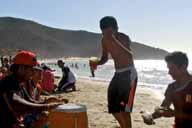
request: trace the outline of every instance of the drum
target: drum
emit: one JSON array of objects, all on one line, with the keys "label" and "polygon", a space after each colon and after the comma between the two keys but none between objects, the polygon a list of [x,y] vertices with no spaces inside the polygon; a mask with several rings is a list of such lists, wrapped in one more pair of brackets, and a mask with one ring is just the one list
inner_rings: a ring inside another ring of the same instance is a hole
[{"label": "drum", "polygon": [[48,128],[88,128],[88,121],[86,109],[86,106],[82,105],[72,104],[63,104],[65,105],[60,105],[54,110],[50,111],[48,119]]}]

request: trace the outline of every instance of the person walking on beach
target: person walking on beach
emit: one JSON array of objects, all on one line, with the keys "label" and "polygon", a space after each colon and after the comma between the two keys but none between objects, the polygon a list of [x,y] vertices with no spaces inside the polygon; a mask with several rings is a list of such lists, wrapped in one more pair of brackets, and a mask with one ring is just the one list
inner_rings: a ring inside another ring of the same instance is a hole
[{"label": "person walking on beach", "polygon": [[112,114],[119,123],[121,128],[130,128],[132,127],[131,120],[131,114],[133,106],[134,96],[136,88],[137,80],[137,74],[136,70],[134,66],[133,58],[133,54],[130,47],[131,43],[131,42],[130,38],[126,35],[122,33],[118,32],[118,27],[117,22],[115,18],[111,16],[105,16],[107,17],[103,17],[100,21],[100,28],[102,32],[102,55],[101,59],[97,62],[97,65],[102,65],[106,63],[108,59],[108,54],[111,54],[112,59],[114,60],[115,72],[115,73],[112,79],[108,88],[108,109],[109,113],[113,113]]},{"label": "person walking on beach", "polygon": [[[167,64],[168,70],[169,75],[171,76],[173,80],[175,80],[173,83],[169,84],[165,92],[165,97],[160,106],[156,108],[154,112],[152,114],[148,114],[144,113],[142,116],[146,124],[150,125],[155,123],[154,120],[155,119],[162,117],[175,117],[175,123],[172,128],[192,128],[192,75],[187,71],[188,63],[188,58],[186,54],[182,52],[173,52],[165,57],[165,60]],[[174,109],[170,109],[171,104],[173,104]]]},{"label": "person walking on beach", "polygon": [[98,61],[98,58],[96,57],[91,57],[89,61],[90,72],[91,72],[92,77],[95,77],[95,70],[97,69],[97,65],[98,64],[94,63]]}]

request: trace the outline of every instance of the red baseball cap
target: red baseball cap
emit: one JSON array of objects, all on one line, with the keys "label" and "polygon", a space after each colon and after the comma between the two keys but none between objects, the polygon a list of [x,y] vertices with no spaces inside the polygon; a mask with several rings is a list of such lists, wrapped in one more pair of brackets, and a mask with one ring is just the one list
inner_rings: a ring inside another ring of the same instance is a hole
[{"label": "red baseball cap", "polygon": [[14,58],[13,61],[14,64],[20,64],[30,66],[36,66],[38,63],[36,57],[37,56],[33,53],[29,51],[21,50],[23,51],[19,51]]}]

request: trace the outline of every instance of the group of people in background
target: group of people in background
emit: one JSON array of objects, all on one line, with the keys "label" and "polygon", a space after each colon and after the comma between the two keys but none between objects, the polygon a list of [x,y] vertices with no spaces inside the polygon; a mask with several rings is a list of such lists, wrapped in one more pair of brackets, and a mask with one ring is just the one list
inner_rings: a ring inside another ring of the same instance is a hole
[{"label": "group of people in background", "polygon": [[[75,85],[76,79],[74,74],[70,69],[68,66],[64,66],[65,64],[62,60],[58,60],[57,64],[60,69],[61,67],[62,74],[61,79],[58,85],[55,84],[55,77],[53,72],[56,70],[51,69],[48,65],[44,63],[40,64],[34,68],[34,73],[32,79],[33,77],[34,81],[40,81],[39,86],[39,88],[41,88],[41,92],[45,94],[57,92],[55,91],[66,91],[71,88],[74,92],[76,89]],[[10,57],[10,58],[5,57],[1,57],[0,77],[0,80],[7,76],[11,74],[10,69],[11,65],[13,64],[11,56]],[[40,91],[40,89],[38,90]]]},{"label": "group of people in background", "polygon": [[10,65],[12,62],[11,55],[8,59],[8,57],[1,56],[0,60],[1,59],[0,75],[0,81],[2,79],[9,74],[9,71]]},{"label": "group of people in background", "polygon": [[[75,77],[68,67],[64,67],[64,62],[61,60],[58,61],[58,66],[61,67],[63,74],[58,86],[54,84],[54,77],[53,70],[44,63],[40,64],[37,60],[35,54],[29,51],[21,50],[16,54],[14,58],[7,59],[2,57],[1,61],[0,74],[1,75],[0,80],[0,123],[1,127],[6,128],[19,128],[23,127],[28,128],[35,127],[40,124],[43,124],[42,121],[45,121],[46,116],[41,113],[48,110],[54,108],[59,105],[68,102],[68,100],[62,97],[50,96],[52,94],[56,91],[63,92],[70,88],[74,91],[76,90],[75,85]],[[45,94],[49,95],[45,100],[40,95]]]}]

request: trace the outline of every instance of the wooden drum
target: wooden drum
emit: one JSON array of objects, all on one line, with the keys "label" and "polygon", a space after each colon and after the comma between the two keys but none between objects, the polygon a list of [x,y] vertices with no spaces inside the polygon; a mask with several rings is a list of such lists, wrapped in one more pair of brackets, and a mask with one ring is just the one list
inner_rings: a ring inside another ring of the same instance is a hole
[{"label": "wooden drum", "polygon": [[88,128],[88,119],[86,110],[86,106],[82,105],[72,104],[63,104],[65,105],[60,105],[54,110],[50,111],[48,119],[48,127],[51,128]]}]

